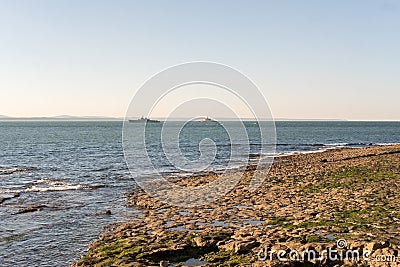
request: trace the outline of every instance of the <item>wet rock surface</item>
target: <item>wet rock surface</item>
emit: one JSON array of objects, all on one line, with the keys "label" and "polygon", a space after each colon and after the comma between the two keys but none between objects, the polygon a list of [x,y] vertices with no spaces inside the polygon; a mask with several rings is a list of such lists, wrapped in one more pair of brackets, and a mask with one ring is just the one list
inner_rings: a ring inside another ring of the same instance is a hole
[{"label": "wet rock surface", "polygon": [[32,205],[24,208],[19,209],[15,214],[20,214],[34,212],[39,211],[47,206],[43,205]]},{"label": "wet rock surface", "polygon": [[[139,189],[128,195],[130,205],[142,211],[143,215],[140,219],[119,226],[104,234],[89,247],[88,253],[72,266],[185,266],[190,259],[204,266],[397,266],[400,260],[400,145],[387,146],[353,149],[339,149],[320,153],[296,155],[277,158],[264,183],[254,192],[248,191],[248,185],[254,171],[254,166],[249,167],[240,183],[222,199],[208,205],[194,208],[182,208],[172,207],[149,196]],[[334,249],[345,252],[349,251],[370,252],[368,261],[362,258],[356,260],[347,258],[333,260],[321,257],[321,252],[328,249]],[[318,254],[296,260],[282,261],[277,258],[277,254],[269,255],[266,251],[285,251],[288,255],[293,249],[299,252],[313,250]],[[196,177],[175,181],[178,185],[190,187],[214,181],[219,175],[211,174],[207,176]],[[398,257],[393,260],[382,261],[382,255]]]},{"label": "wet rock surface", "polygon": [[12,193],[14,194],[0,196],[0,204],[2,204],[4,202],[13,198],[16,198],[20,196],[20,193]]}]

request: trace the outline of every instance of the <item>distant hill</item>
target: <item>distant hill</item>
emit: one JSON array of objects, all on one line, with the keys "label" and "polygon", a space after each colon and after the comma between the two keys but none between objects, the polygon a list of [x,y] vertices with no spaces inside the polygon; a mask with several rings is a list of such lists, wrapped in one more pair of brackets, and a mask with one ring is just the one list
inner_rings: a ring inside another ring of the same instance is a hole
[{"label": "distant hill", "polygon": [[124,119],[120,118],[114,117],[90,116],[76,116],[64,115],[49,117],[12,117],[1,115],[0,116],[0,120],[5,121],[120,121]]}]

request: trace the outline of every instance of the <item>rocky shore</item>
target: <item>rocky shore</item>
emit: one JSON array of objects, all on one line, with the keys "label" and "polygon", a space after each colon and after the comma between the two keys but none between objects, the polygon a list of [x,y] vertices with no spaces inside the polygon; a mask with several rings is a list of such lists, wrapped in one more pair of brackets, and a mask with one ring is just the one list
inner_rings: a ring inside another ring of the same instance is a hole
[{"label": "rocky shore", "polygon": [[[139,219],[112,227],[91,244],[86,255],[72,266],[343,266],[400,266],[400,145],[392,145],[353,149],[337,149],[320,153],[302,154],[276,158],[274,163],[264,183],[254,192],[248,191],[248,185],[254,171],[254,166],[249,166],[241,182],[228,194],[221,199],[206,206],[185,209],[170,206],[156,200],[138,189],[127,196],[131,207],[140,210],[143,214]],[[182,186],[194,186],[214,180],[219,175],[211,174],[206,176],[187,178],[175,182]],[[344,254],[349,251],[359,251],[360,258],[343,257],[330,258],[322,253],[331,250]],[[316,255],[303,253],[305,251],[315,251]],[[292,251],[297,251],[299,257]]]}]

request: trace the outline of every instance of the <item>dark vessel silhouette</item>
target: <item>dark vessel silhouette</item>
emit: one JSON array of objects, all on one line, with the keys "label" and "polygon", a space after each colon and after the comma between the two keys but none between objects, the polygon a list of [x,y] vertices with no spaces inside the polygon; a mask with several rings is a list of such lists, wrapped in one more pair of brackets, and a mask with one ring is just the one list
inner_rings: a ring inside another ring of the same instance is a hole
[{"label": "dark vessel silhouette", "polygon": [[129,119],[128,122],[133,123],[157,123],[161,122],[159,120],[155,120],[147,118],[142,116],[140,119]]},{"label": "dark vessel silhouette", "polygon": [[201,118],[203,119],[198,120],[198,122],[207,122],[205,123],[210,122],[218,122],[212,119],[207,116],[206,118]]}]

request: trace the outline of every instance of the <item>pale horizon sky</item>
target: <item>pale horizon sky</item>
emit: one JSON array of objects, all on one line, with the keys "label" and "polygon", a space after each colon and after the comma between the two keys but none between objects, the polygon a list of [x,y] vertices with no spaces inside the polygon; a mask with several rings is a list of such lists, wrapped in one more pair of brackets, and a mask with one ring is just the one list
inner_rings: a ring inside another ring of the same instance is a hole
[{"label": "pale horizon sky", "polygon": [[[400,120],[400,2],[392,0],[336,1],[209,1],[160,0],[156,1],[71,1],[29,0],[8,1],[0,0],[0,115],[19,117],[32,117],[66,115],[123,117],[135,92],[151,76],[168,67],[181,63],[195,61],[209,61],[225,64],[239,70],[255,82],[265,96],[275,118],[304,119],[393,120]],[[205,115],[218,116],[207,111]]]}]

